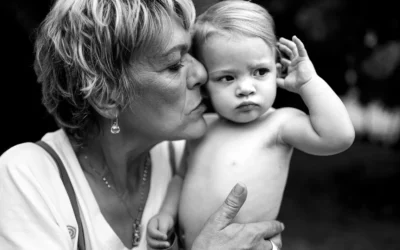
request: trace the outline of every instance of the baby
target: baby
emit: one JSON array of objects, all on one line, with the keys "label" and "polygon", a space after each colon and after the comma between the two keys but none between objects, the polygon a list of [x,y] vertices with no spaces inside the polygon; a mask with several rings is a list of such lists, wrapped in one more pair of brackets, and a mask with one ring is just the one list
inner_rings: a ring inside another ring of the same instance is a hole
[{"label": "baby", "polygon": [[[205,136],[197,140],[187,142],[186,164],[171,186],[175,192],[169,192],[171,196],[166,198],[166,204],[149,224],[148,234],[149,242],[157,242],[158,246],[168,247],[167,234],[172,230],[178,217],[185,249],[190,249],[194,240],[211,214],[218,208],[234,185],[239,182],[247,186],[249,196],[234,221],[245,223],[276,219],[279,211],[286,182],[291,158],[294,148],[313,155],[330,155],[339,153],[349,148],[354,140],[354,129],[345,107],[340,99],[325,81],[317,74],[302,42],[294,35],[291,40],[280,38],[278,42],[274,33],[274,21],[268,12],[259,5],[244,1],[223,1],[212,6],[196,20],[193,49],[196,56],[205,66],[209,76],[205,89],[217,114],[206,115],[208,130]],[[276,109],[272,107],[276,96],[277,86],[300,95],[308,109],[309,115],[295,108],[282,108]],[[177,217],[178,198],[180,194],[179,215]]]}]

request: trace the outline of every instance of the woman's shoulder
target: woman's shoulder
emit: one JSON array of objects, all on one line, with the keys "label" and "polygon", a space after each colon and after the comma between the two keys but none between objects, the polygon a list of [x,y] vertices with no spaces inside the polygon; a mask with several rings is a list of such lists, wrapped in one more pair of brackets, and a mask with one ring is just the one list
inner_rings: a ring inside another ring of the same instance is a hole
[{"label": "woman's shoulder", "polygon": [[43,164],[48,158],[44,150],[34,143],[30,142],[25,142],[27,143],[22,143],[14,146],[5,151],[0,157],[0,171],[4,172],[3,171],[7,169],[8,172],[13,171],[20,171],[33,166],[40,168]]},{"label": "woman's shoulder", "polygon": [[40,159],[43,155],[43,151],[39,146],[32,142],[24,142],[26,143],[21,143],[14,146],[13,146],[4,152],[0,157],[0,164],[11,163],[26,162],[30,162],[34,160]]}]

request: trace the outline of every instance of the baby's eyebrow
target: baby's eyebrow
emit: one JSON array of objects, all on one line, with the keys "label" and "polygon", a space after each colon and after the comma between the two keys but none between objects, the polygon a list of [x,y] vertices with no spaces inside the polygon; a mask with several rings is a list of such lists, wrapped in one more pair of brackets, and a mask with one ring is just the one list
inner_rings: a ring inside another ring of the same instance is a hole
[{"label": "baby's eyebrow", "polygon": [[209,72],[209,75],[219,75],[232,74],[233,72],[233,70],[226,69],[223,69],[219,70],[215,70],[211,72]]},{"label": "baby's eyebrow", "polygon": [[273,63],[271,60],[264,60],[259,62],[249,64],[248,67],[250,69],[264,67],[268,67],[274,64]]}]

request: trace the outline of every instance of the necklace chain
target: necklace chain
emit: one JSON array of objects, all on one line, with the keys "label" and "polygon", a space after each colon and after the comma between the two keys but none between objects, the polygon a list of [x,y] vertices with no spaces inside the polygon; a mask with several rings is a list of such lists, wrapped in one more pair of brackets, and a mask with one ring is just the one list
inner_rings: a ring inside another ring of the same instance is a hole
[{"label": "necklace chain", "polygon": [[150,154],[147,155],[144,161],[144,168],[140,186],[139,188],[140,192],[140,199],[138,211],[136,218],[132,215],[129,209],[129,206],[125,200],[124,197],[126,193],[125,192],[121,194],[116,188],[112,186],[108,180],[105,175],[108,173],[109,169],[106,165],[104,168],[103,174],[92,166],[89,160],[87,155],[84,155],[84,159],[87,160],[89,166],[92,171],[101,178],[106,187],[115,194],[124,206],[128,214],[131,218],[133,222],[132,223],[132,227],[133,231],[132,236],[132,246],[135,247],[139,245],[141,237],[142,232],[141,231],[142,227],[141,224],[141,220],[144,208],[146,202],[145,197],[146,183],[148,179],[148,175],[151,164]]}]

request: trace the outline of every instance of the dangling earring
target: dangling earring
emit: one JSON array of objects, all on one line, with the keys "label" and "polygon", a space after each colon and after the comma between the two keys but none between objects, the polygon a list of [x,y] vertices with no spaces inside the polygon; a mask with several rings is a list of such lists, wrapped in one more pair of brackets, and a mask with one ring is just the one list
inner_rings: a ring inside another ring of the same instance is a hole
[{"label": "dangling earring", "polygon": [[118,124],[118,116],[116,116],[114,120],[113,118],[111,129],[112,130],[110,130],[112,134],[118,134],[120,132],[120,128]]}]

